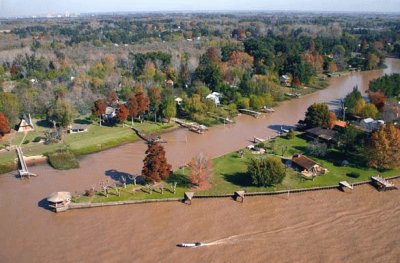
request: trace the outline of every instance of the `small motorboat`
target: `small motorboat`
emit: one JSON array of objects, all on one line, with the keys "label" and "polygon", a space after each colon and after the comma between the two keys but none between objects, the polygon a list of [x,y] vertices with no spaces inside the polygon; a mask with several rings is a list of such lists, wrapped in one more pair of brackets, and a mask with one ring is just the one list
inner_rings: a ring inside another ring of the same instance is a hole
[{"label": "small motorboat", "polygon": [[180,247],[185,247],[190,248],[199,247],[203,245],[201,242],[195,242],[193,243],[178,243],[177,246]]}]

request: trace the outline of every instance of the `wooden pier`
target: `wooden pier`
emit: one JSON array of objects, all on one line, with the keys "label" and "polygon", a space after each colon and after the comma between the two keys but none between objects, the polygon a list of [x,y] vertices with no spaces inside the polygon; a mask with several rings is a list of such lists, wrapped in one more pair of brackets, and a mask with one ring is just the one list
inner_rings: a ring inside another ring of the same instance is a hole
[{"label": "wooden pier", "polygon": [[249,115],[257,118],[258,117],[262,114],[261,113],[256,111],[245,109],[239,109],[239,113],[240,111],[241,113]]},{"label": "wooden pier", "polygon": [[392,183],[386,179],[382,177],[378,176],[372,176],[371,179],[372,179],[372,183],[377,187],[378,191],[382,191],[391,190],[397,189],[397,187]]},{"label": "wooden pier", "polygon": [[222,122],[225,124],[233,124],[234,122],[234,121],[228,118],[222,117],[223,116],[218,116],[210,112],[207,112],[208,115],[218,120],[224,121]]},{"label": "wooden pier", "polygon": [[30,178],[30,176],[37,176],[36,174],[32,173],[29,172],[24,158],[22,150],[20,147],[21,146],[16,146],[17,155],[18,155],[19,162],[21,169],[18,169],[19,176],[22,178],[25,176],[25,177]]},{"label": "wooden pier", "polygon": [[183,127],[188,128],[189,130],[199,134],[203,134],[204,132],[208,130],[208,129],[205,125],[201,125],[196,123],[189,123],[178,119],[174,119],[176,120],[174,121]]}]

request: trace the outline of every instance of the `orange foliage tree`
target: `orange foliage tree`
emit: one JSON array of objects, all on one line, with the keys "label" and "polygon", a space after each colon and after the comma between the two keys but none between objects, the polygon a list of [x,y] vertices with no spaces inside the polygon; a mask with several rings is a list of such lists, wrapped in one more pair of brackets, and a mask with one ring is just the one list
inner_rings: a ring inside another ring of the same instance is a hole
[{"label": "orange foliage tree", "polygon": [[116,113],[116,114],[118,121],[123,123],[123,122],[127,120],[129,114],[129,110],[128,109],[124,104],[120,104],[119,107],[119,108]]},{"label": "orange foliage tree", "polygon": [[146,152],[146,156],[144,160],[144,165],[142,170],[142,174],[146,179],[146,180],[150,181],[154,183],[159,182],[168,178],[172,173],[171,169],[171,165],[167,162],[165,150],[164,150],[163,146],[158,143],[149,144],[148,150],[147,148]]},{"label": "orange foliage tree", "polygon": [[106,101],[103,99],[99,99],[94,102],[94,106],[92,108],[92,114],[100,117],[100,120],[99,123],[101,127],[101,115],[105,113],[107,105]]},{"label": "orange foliage tree", "polygon": [[372,133],[370,141],[367,152],[368,153],[369,165],[372,167],[380,169],[391,169],[400,167],[400,130],[394,124],[390,123],[385,126],[380,127],[379,129]]},{"label": "orange foliage tree", "polygon": [[130,118],[131,116],[132,126],[133,124],[133,120],[138,114],[138,104],[135,95],[131,95],[128,99],[127,106],[129,113],[128,111]]},{"label": "orange foliage tree", "polygon": [[203,154],[199,154],[198,156],[193,158],[189,163],[189,166],[191,170],[190,180],[192,184],[196,185],[198,188],[202,188],[203,189],[208,187],[209,185],[209,176],[212,169],[212,163],[210,159],[206,158]]},{"label": "orange foliage tree", "polygon": [[4,136],[6,134],[10,132],[10,129],[8,120],[6,116],[1,112],[0,113],[0,138]]},{"label": "orange foliage tree", "polygon": [[336,120],[337,122],[337,117],[335,112],[329,112],[329,125],[330,129],[334,128],[335,124]]},{"label": "orange foliage tree", "polygon": [[371,101],[377,108],[379,111],[385,104],[387,99],[384,94],[380,91],[374,92],[370,91],[368,94]]}]

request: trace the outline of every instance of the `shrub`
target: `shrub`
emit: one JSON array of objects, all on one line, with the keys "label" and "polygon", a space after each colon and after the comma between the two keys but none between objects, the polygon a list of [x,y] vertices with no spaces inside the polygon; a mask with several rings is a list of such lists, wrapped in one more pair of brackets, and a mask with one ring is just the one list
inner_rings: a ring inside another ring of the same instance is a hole
[{"label": "shrub", "polygon": [[255,157],[250,160],[248,164],[248,172],[253,180],[253,184],[260,186],[270,186],[276,184],[278,184],[282,182],[286,174],[285,167],[279,158],[275,157],[259,158]]},{"label": "shrub", "polygon": [[28,144],[30,142],[27,138],[26,140],[24,140],[23,144]]},{"label": "shrub", "polygon": [[79,168],[79,163],[75,156],[71,151],[67,150],[58,150],[55,152],[47,154],[48,160],[51,166],[56,169],[64,170],[76,168]]},{"label": "shrub", "polygon": [[352,172],[345,174],[349,177],[353,178],[357,178],[361,175],[357,172]]},{"label": "shrub", "polygon": [[31,141],[36,143],[39,142],[40,142],[42,138],[39,136],[37,137],[36,137]]}]

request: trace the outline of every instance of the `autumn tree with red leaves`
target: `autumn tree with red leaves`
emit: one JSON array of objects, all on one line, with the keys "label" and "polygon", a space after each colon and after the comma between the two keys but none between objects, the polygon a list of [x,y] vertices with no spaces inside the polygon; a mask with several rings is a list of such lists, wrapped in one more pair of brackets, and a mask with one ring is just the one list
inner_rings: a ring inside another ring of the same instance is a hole
[{"label": "autumn tree with red leaves", "polygon": [[171,169],[171,165],[167,162],[165,150],[164,150],[163,146],[158,143],[149,144],[147,151],[146,152],[146,156],[144,160],[144,165],[142,171],[142,175],[149,181],[154,182],[152,183],[159,182],[162,180],[166,180],[172,173]]},{"label": "autumn tree with red leaves", "polygon": [[124,123],[124,121],[126,121],[129,115],[129,111],[127,107],[123,104],[121,104],[120,103],[119,108],[116,113],[117,118],[120,123]]},{"label": "autumn tree with red leaves", "polygon": [[10,129],[8,120],[6,116],[1,112],[0,113],[0,138],[4,136],[6,134],[10,132]]},{"label": "autumn tree with red leaves", "polygon": [[101,117],[104,113],[105,115],[107,105],[106,101],[103,99],[99,99],[94,102],[94,106],[92,108],[92,114],[96,116],[99,116],[99,123],[101,127],[101,121],[102,121]]},{"label": "autumn tree with red leaves", "polygon": [[137,93],[136,92],[135,96],[137,104],[137,112],[140,117],[142,115],[148,110],[149,106],[149,99],[143,91],[141,91]]},{"label": "autumn tree with red leaves", "polygon": [[329,125],[330,129],[333,129],[337,120],[337,117],[335,112],[329,112]]},{"label": "autumn tree with red leaves", "polygon": [[209,178],[212,168],[212,163],[210,159],[206,158],[203,154],[199,154],[198,156],[193,158],[189,163],[189,166],[191,170],[190,180],[192,184],[196,185],[197,187],[201,189],[205,189],[209,187]]},{"label": "autumn tree with red leaves", "polygon": [[370,99],[370,100],[377,108],[379,111],[385,104],[387,99],[384,94],[380,91],[375,92],[369,91],[368,95]]},{"label": "autumn tree with red leaves", "polygon": [[138,104],[135,95],[133,95],[128,98],[127,106],[128,110],[128,113],[131,118],[132,125],[133,127],[133,119],[138,116]]}]

